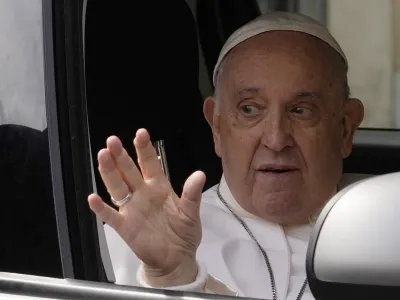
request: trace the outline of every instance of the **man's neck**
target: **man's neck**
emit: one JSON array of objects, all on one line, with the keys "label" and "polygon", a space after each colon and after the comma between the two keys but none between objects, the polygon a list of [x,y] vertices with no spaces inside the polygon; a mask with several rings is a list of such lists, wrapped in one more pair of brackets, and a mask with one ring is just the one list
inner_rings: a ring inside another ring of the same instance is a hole
[{"label": "man's neck", "polygon": [[222,177],[219,188],[222,196],[227,203],[235,212],[240,217],[255,218],[259,218],[263,219],[268,222],[274,223],[281,226],[286,227],[291,227],[307,225],[314,225],[326,203],[338,192],[338,185],[336,185],[331,195],[314,213],[307,217],[291,222],[274,222],[270,220],[266,220],[256,215],[251,213],[240,205],[238,201],[234,197],[231,191],[228,186],[227,182],[224,176]]}]

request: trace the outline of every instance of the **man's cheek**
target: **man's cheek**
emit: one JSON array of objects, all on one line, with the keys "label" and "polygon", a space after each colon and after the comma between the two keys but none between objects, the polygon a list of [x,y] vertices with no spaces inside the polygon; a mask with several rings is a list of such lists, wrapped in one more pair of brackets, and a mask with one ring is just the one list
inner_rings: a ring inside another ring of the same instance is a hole
[{"label": "man's cheek", "polygon": [[[323,148],[325,147],[323,139],[314,133],[315,134],[303,133],[302,134],[298,133],[294,138],[295,142],[295,147],[297,147],[304,162],[307,166],[307,169],[311,168],[314,164],[318,163],[319,158],[325,154]],[[326,144],[326,139],[325,142]]]},{"label": "man's cheek", "polygon": [[227,137],[225,137],[221,144],[222,147],[224,147],[225,152],[231,159],[235,161],[235,164],[240,164],[245,162],[248,163],[249,159],[251,162],[251,157],[254,152],[256,145],[257,147],[257,142],[255,137],[249,134],[240,133],[236,132]]},{"label": "man's cheek", "polygon": [[251,160],[251,156],[255,153],[256,149],[260,143],[260,137],[256,135],[250,134],[252,133],[248,133],[246,134],[241,134],[236,137],[235,150],[234,152],[241,156],[243,156],[250,157]]},{"label": "man's cheek", "polygon": [[323,172],[325,173],[330,166],[335,163],[337,154],[340,153],[340,143],[333,139],[327,137],[333,137],[327,133],[318,133],[320,134],[310,135],[305,136],[298,143],[299,148],[304,161],[309,171],[318,173]]}]

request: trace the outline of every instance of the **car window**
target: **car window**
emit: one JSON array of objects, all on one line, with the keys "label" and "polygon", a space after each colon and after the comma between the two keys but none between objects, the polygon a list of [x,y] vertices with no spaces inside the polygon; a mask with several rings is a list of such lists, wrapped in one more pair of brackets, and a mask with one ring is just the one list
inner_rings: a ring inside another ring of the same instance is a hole
[{"label": "car window", "polygon": [[2,240],[0,250],[0,272],[8,272],[56,277],[62,277],[62,272],[55,214],[54,210],[46,116],[43,56],[42,13],[42,0],[22,0],[20,1],[0,1],[0,157],[0,174],[2,206],[0,210],[0,236]]},{"label": "car window", "polygon": [[[356,49],[361,53],[370,43],[378,45],[384,42],[365,34],[362,47],[358,48],[356,34],[349,36],[353,31],[346,32],[340,9],[347,9],[345,1],[271,1],[267,0],[223,1],[189,0],[183,1],[159,2],[156,10],[152,1],[139,1],[135,7],[137,14],[152,12],[152,26],[143,26],[143,21],[132,17],[132,11],[124,4],[110,6],[106,1],[89,0],[86,7],[85,24],[85,67],[87,106],[92,158],[97,192],[111,206],[110,198],[97,170],[97,155],[100,149],[104,148],[107,137],[117,135],[136,162],[136,155],[131,141],[139,127],[148,129],[153,141],[161,141],[165,151],[171,182],[175,191],[180,194],[185,179],[193,172],[200,169],[207,174],[206,190],[219,181],[222,173],[219,159],[215,155],[212,134],[202,114],[203,99],[213,93],[211,74],[219,52],[228,35],[240,26],[266,10],[280,10],[299,11],[314,17],[327,25],[344,49],[350,60],[349,81],[353,96],[363,100],[366,110],[366,118],[361,127],[400,128],[399,120],[395,112],[400,103],[397,97],[387,91],[395,89],[394,61],[385,61],[368,50],[365,55],[356,56]],[[383,48],[390,50],[393,40],[386,39]],[[368,9],[360,15],[377,17]],[[123,267],[116,271],[118,277],[127,272]],[[168,35],[168,40],[160,44],[160,38]],[[357,159],[357,171],[364,160]],[[375,68],[366,68],[373,60]],[[367,7],[359,0],[358,7]],[[132,266],[139,263],[132,258]],[[347,16],[347,23],[352,19]]]}]

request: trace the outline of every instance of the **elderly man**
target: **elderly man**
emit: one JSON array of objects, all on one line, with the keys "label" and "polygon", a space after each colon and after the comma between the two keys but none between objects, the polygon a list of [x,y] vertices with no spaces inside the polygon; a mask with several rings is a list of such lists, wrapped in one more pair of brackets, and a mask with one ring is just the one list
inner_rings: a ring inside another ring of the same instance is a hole
[{"label": "elderly man", "polygon": [[118,283],[148,287],[207,292],[270,299],[313,299],[307,284],[305,270],[305,256],[312,225],[319,211],[333,194],[354,179],[342,175],[342,160],[351,153],[353,135],[363,118],[363,107],[360,101],[349,97],[346,58],[339,45],[324,27],[312,19],[298,14],[276,12],[263,15],[234,32],[223,47],[214,72],[215,96],[205,99],[204,114],[212,129],[216,153],[221,157],[224,172],[220,183],[202,194],[205,177],[202,172],[196,172],[187,179],[181,198],[175,194],[163,172],[147,131],[142,129],[137,132],[134,142],[138,156],[140,171],[127,154],[117,137],[108,138],[107,147],[98,153],[99,170],[115,205],[119,207],[119,212],[105,205],[97,194],[89,196],[89,206],[104,222],[112,260]]}]

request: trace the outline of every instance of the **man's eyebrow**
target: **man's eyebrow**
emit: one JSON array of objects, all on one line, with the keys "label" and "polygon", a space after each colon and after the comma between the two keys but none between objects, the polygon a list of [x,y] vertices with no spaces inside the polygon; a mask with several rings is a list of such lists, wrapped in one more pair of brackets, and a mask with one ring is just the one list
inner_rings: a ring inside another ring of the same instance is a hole
[{"label": "man's eyebrow", "polygon": [[[295,94],[295,99],[310,98],[317,100],[320,100],[321,98],[318,93],[314,92],[303,91]],[[253,87],[250,87],[246,88],[238,89],[235,93],[235,95],[239,96],[245,94],[250,94],[248,93],[255,94],[259,94],[260,90],[260,88]]]},{"label": "man's eyebrow", "polygon": [[247,88],[245,88],[237,90],[236,94],[239,95],[247,93],[254,93],[258,94],[260,90],[259,88],[251,87]]},{"label": "man's eyebrow", "polygon": [[317,93],[311,92],[298,92],[300,93],[296,93],[296,98],[306,98],[321,99],[321,98]]}]

